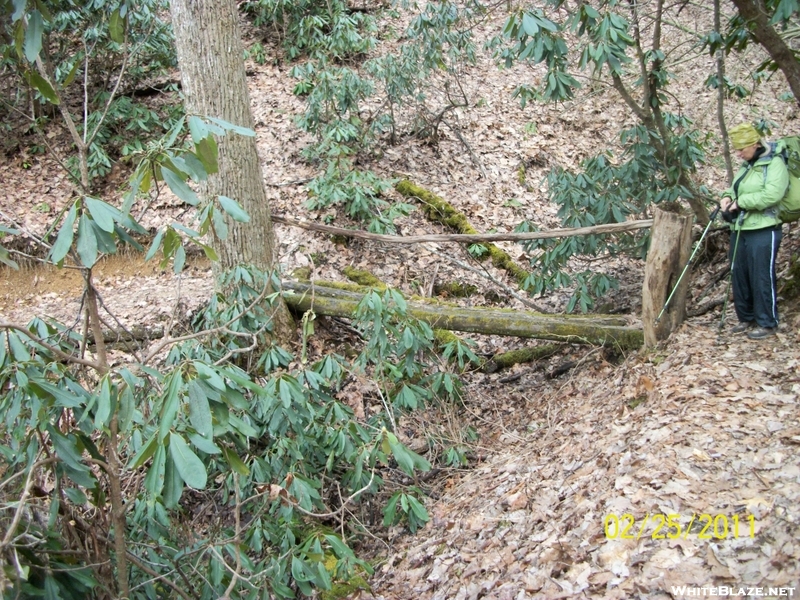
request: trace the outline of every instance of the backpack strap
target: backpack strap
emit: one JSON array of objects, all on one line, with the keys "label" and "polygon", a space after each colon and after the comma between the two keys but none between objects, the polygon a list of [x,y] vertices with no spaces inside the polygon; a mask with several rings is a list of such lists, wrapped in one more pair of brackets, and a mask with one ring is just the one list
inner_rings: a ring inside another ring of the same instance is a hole
[{"label": "backpack strap", "polygon": [[[769,143],[771,154],[777,155],[781,157],[788,169],[789,159],[788,151],[784,143],[781,147],[780,151],[778,151],[778,142],[771,142]],[[765,188],[767,179],[767,170],[769,163],[765,163],[763,166],[763,182],[762,184]]]}]

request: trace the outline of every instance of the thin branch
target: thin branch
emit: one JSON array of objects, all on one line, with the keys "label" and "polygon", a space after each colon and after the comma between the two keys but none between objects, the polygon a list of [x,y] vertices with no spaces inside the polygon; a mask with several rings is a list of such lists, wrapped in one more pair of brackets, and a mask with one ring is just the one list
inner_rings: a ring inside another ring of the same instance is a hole
[{"label": "thin branch", "polygon": [[288,502],[294,508],[306,515],[316,518],[329,518],[338,516],[344,511],[348,504],[354,500],[358,496],[369,489],[372,485],[375,475],[375,471],[373,468],[368,484],[355,492],[345,499],[340,508],[335,511],[324,513],[315,513],[308,511],[289,499],[284,497],[281,498]]},{"label": "thin branch", "polygon": [[35,468],[49,462],[53,462],[54,458],[51,457],[34,463],[28,471],[24,488],[22,493],[17,503],[17,507],[11,523],[3,539],[0,543],[0,551],[9,545],[22,517],[23,510],[31,490]]},{"label": "thin branch", "polygon": [[24,326],[3,320],[0,320],[0,329],[8,329],[17,331],[23,334],[36,344],[41,346],[54,354],[59,358],[67,362],[82,365],[97,370],[101,370],[100,363],[78,357],[67,353],[43,340],[29,331]]},{"label": "thin branch", "polygon": [[161,581],[172,589],[185,600],[193,600],[193,597],[180,588],[181,587],[170,579],[168,579],[166,575],[162,575],[139,560],[137,556],[129,551],[126,551],[126,556],[128,560],[141,570],[150,575],[154,578],[153,581]]},{"label": "thin branch", "polygon": [[487,279],[524,304],[538,312],[545,313],[550,312],[512,290],[511,288],[495,278],[487,271],[476,268],[453,257],[445,253],[441,253],[428,247],[428,251],[457,265],[478,275]]},{"label": "thin branch", "polygon": [[651,227],[654,220],[649,219],[607,224],[588,227],[556,229],[547,231],[516,233],[470,234],[432,234],[412,236],[397,236],[372,233],[360,230],[354,230],[325,225],[302,219],[295,219],[285,216],[271,215],[274,222],[329,234],[399,244],[414,244],[427,242],[475,243],[493,241],[523,241],[569,237],[594,234],[629,232],[635,230]]},{"label": "thin branch", "polygon": [[[143,365],[148,362],[162,350],[167,346],[172,344],[199,338],[218,333],[226,332],[230,325],[234,323],[240,319],[256,306],[270,293],[271,287],[269,278],[267,278],[264,288],[258,296],[246,307],[239,313],[220,326],[207,330],[173,338],[166,335],[155,347],[151,352],[144,357]],[[0,322],[1,327],[3,322]]]},{"label": "thin branch", "polygon": [[241,552],[240,548],[241,542],[241,497],[239,484],[238,473],[233,473],[236,498],[236,503],[234,516],[235,518],[235,530],[234,545],[236,553],[236,568],[232,571],[233,575],[229,584],[220,600],[229,600],[237,582],[240,577],[239,572],[241,568]]}]

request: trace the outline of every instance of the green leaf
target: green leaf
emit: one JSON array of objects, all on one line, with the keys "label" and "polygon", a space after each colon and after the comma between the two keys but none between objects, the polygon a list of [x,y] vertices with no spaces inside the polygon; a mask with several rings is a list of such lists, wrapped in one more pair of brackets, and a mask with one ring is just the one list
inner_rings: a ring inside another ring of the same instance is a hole
[{"label": "green leaf", "polygon": [[410,509],[419,520],[423,522],[427,522],[430,518],[428,513],[424,506],[414,497],[410,495],[407,495]]},{"label": "green leaf", "polygon": [[129,470],[135,470],[143,465],[155,452],[158,445],[157,436],[153,436],[137,453],[130,462],[127,468]]},{"label": "green leaf", "polygon": [[90,268],[96,263],[98,254],[97,239],[93,230],[87,214],[83,213],[80,218],[78,229],[77,251],[80,257],[82,263],[85,267]]},{"label": "green leaf", "polygon": [[95,414],[95,427],[102,427],[106,425],[111,413],[112,407],[112,402],[110,384],[107,376],[102,379],[99,394],[98,392],[97,408]]},{"label": "green leaf", "polygon": [[56,240],[50,252],[50,259],[56,263],[60,263],[69,251],[73,241],[74,233],[73,228],[77,213],[76,204],[73,204],[65,219],[59,232]]},{"label": "green leaf", "polygon": [[113,233],[115,220],[119,220],[120,216],[119,211],[103,201],[89,197],[85,197],[84,202],[92,217],[100,228],[106,232]]},{"label": "green leaf", "polygon": [[200,200],[196,194],[185,182],[178,174],[168,168],[164,167],[160,170],[163,178],[171,190],[178,198],[191,205],[195,206],[199,204]]},{"label": "green leaf", "polygon": [[20,20],[24,14],[27,4],[27,0],[13,0],[14,11],[12,15],[12,22],[16,23],[16,22]]},{"label": "green leaf", "polygon": [[80,505],[86,504],[88,500],[84,492],[78,488],[70,487],[64,488],[64,493],[71,502],[75,504]]},{"label": "green leaf", "polygon": [[[199,182],[207,180],[209,172],[198,156],[191,152],[187,152],[182,155],[183,164],[185,168],[184,171],[192,177],[193,181]],[[213,172],[217,172],[215,169]]]},{"label": "green leaf", "polygon": [[165,229],[163,229],[158,231],[152,242],[144,261],[148,261],[152,259],[160,247],[161,246],[161,242],[165,233]]},{"label": "green leaf", "polygon": [[422,471],[429,471],[431,467],[430,463],[421,456],[412,451],[399,442],[395,434],[389,433],[387,437],[391,452],[401,469],[409,475],[413,475],[414,468],[416,468]]},{"label": "green leaf", "polygon": [[[164,505],[167,509],[172,509],[177,506],[183,491],[183,480],[176,467],[175,461],[171,455],[166,457],[164,486],[162,494]],[[175,435],[170,438],[174,439]]]},{"label": "green leaf", "polygon": [[51,575],[46,575],[44,583],[44,596],[45,600],[64,600],[60,594],[60,588],[55,578]]},{"label": "green leaf", "polygon": [[26,74],[26,78],[29,84],[41,93],[43,97],[53,104],[57,105],[60,103],[57,95],[54,89],[49,82],[36,71],[30,71]]},{"label": "green leaf", "polygon": [[224,392],[227,388],[224,379],[211,367],[199,361],[195,361],[193,364],[198,373],[203,379],[207,380],[210,385],[216,389]]},{"label": "green leaf", "polygon": [[526,34],[531,37],[535,37],[539,32],[539,25],[536,19],[529,13],[525,13],[523,16],[523,29]]},{"label": "green leaf", "polygon": [[179,391],[183,382],[180,371],[176,370],[171,374],[160,416],[159,433],[158,439],[161,443],[165,439],[176,418],[180,405]]},{"label": "green leaf", "polygon": [[228,448],[224,447],[222,449],[224,457],[233,471],[243,476],[248,476],[250,472],[249,468],[247,466],[236,453]]},{"label": "green leaf", "polygon": [[153,462],[145,478],[144,484],[149,493],[155,496],[161,493],[164,485],[165,475],[165,469],[166,451],[164,446],[159,443],[156,447],[155,453],[153,457]]},{"label": "green leaf", "polygon": [[204,437],[210,439],[213,433],[213,429],[212,416],[208,399],[198,382],[193,380],[188,384],[189,410],[189,418],[192,425],[199,434]]},{"label": "green leaf", "polygon": [[228,233],[228,227],[223,212],[213,207],[211,211],[213,225],[216,236],[221,240],[227,239]]},{"label": "green leaf", "polygon": [[233,199],[220,195],[219,200],[220,204],[225,211],[236,221],[246,223],[250,221],[250,217],[244,209]]},{"label": "green leaf", "polygon": [[[212,261],[217,262],[219,258],[215,250],[211,246],[201,243],[200,245],[204,252],[207,258]],[[0,257],[0,262],[2,259]]]},{"label": "green leaf", "polygon": [[[23,363],[32,360],[25,346],[16,332],[8,332],[8,339],[10,348],[15,361]],[[23,372],[18,370],[18,374]]]},{"label": "green leaf", "polygon": [[219,169],[218,162],[218,149],[216,141],[211,137],[209,136],[195,143],[197,157],[203,165],[208,174],[212,174],[217,173]]},{"label": "green leaf", "polygon": [[112,40],[117,43],[120,44],[124,43],[125,35],[125,20],[120,13],[120,8],[117,8],[111,15],[109,21],[109,34]]},{"label": "green leaf", "polygon": [[49,425],[48,431],[57,455],[64,463],[77,471],[89,471],[89,467],[82,462],[82,451],[78,446],[78,440],[72,435],[66,436],[57,429]]},{"label": "green leaf", "polygon": [[10,254],[8,250],[0,245],[0,262],[16,270],[19,270],[19,265],[15,261],[10,258]]},{"label": "green leaf", "polygon": [[386,527],[393,525],[396,521],[397,504],[401,496],[401,492],[396,492],[390,499],[383,511],[384,517],[383,525]]},{"label": "green leaf", "polygon": [[199,450],[207,454],[220,454],[221,452],[220,448],[210,440],[196,433],[191,433],[188,437],[194,446]]},{"label": "green leaf", "polygon": [[209,136],[209,130],[203,120],[196,116],[190,116],[188,119],[188,126],[194,143],[198,145],[201,141]]},{"label": "green leaf", "polygon": [[25,35],[24,48],[24,53],[27,60],[31,63],[35,62],[41,50],[44,25],[41,13],[37,10],[34,10],[29,13],[27,21],[27,27]]},{"label": "green leaf", "polygon": [[181,436],[173,432],[170,436],[170,452],[178,472],[185,483],[190,487],[200,490],[205,488],[207,480],[207,473],[204,464],[192,450]]},{"label": "green leaf", "polygon": [[118,413],[119,431],[122,433],[127,433],[132,422],[135,410],[135,402],[133,392],[129,386],[125,386],[119,394],[119,415]]},{"label": "green leaf", "polygon": [[173,266],[173,270],[175,274],[179,274],[183,269],[185,265],[186,253],[183,245],[178,246],[175,252]]},{"label": "green leaf", "polygon": [[218,125],[224,129],[228,131],[232,131],[240,135],[248,137],[255,137],[255,132],[251,129],[235,125],[226,121],[222,119],[212,117],[208,117],[208,120]]},{"label": "green leaf", "polygon": [[74,63],[67,76],[64,80],[62,84],[62,89],[67,87],[73,82],[82,63],[79,57],[75,57]]}]

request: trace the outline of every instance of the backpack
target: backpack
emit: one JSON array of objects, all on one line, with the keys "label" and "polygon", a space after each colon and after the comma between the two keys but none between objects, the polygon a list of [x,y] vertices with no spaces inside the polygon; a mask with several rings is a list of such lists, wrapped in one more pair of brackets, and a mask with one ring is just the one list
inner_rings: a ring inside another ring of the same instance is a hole
[{"label": "backpack", "polygon": [[787,166],[789,173],[789,186],[779,205],[779,217],[783,223],[793,222],[800,219],[800,136],[787,136],[772,144],[774,152],[782,157]]}]

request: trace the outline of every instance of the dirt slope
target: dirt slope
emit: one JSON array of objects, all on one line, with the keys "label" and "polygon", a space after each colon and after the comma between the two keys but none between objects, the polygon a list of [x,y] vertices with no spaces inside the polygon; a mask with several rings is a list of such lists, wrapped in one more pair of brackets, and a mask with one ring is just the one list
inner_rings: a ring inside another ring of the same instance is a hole
[{"label": "dirt slope", "polygon": [[[662,349],[633,356],[617,367],[590,356],[581,370],[550,386],[526,373],[509,389],[492,378],[475,386],[470,400],[491,414],[511,398],[513,411],[498,428],[491,455],[429,507],[435,518],[421,534],[397,542],[374,582],[374,597],[387,599],[548,598],[684,598],[672,586],[796,586],[800,580],[800,466],[797,459],[800,440],[797,327],[765,344],[717,333],[717,322],[697,320],[687,323]],[[663,523],[669,514],[682,527],[680,531]]]}]

